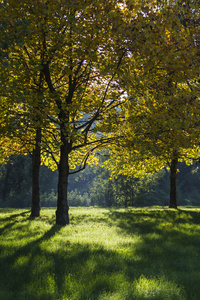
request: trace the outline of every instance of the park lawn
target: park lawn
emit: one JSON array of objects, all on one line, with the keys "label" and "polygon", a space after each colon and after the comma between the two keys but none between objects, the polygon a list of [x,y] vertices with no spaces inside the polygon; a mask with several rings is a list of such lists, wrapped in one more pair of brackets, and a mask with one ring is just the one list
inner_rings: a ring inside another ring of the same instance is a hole
[{"label": "park lawn", "polygon": [[34,220],[29,219],[30,211],[25,209],[0,209],[0,300],[8,300],[49,300],[84,300],[95,299],[101,300],[115,299],[119,300],[144,299],[173,299],[200,300],[200,209],[193,209],[181,208],[177,210],[170,210],[166,208],[156,207],[146,208],[109,209],[95,208],[70,208],[70,225],[63,227],[55,225],[55,208],[41,209],[41,217]]}]

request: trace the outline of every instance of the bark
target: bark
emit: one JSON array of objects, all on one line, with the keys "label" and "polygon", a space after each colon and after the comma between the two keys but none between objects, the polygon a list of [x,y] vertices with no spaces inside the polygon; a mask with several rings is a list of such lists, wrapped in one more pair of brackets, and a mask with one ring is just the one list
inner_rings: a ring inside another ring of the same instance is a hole
[{"label": "bark", "polygon": [[59,175],[58,178],[58,196],[57,203],[56,220],[56,224],[59,225],[64,226],[68,224],[69,224],[69,220],[68,209],[69,211],[67,195],[68,187],[69,167],[69,154],[71,150],[71,145],[67,140],[65,136],[62,132],[62,129],[61,131],[61,138],[62,142],[60,154],[60,160],[58,168]]},{"label": "bark", "polygon": [[177,173],[178,161],[178,157],[175,153],[174,157],[171,162],[170,169],[170,195],[169,208],[177,208]]},{"label": "bark", "polygon": [[36,133],[36,137],[35,141],[36,141],[32,156],[32,202],[31,213],[31,217],[39,217],[40,215],[40,196],[39,177],[40,172],[41,156],[41,145],[40,147],[41,141],[41,129],[37,129]]}]

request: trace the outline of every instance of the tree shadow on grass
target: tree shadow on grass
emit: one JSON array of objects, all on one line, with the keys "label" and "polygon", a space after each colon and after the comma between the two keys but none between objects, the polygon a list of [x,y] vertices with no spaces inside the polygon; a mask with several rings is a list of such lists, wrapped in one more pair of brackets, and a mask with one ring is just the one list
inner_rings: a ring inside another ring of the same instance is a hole
[{"label": "tree shadow on grass", "polygon": [[[120,211],[111,212],[109,215],[110,220],[116,225],[120,234],[127,234],[131,236],[136,235],[140,235],[143,241],[147,240],[148,238],[153,241],[157,244],[159,244],[159,247],[167,245],[176,245],[176,247],[182,248],[185,246],[189,246],[200,247],[200,237],[199,233],[200,227],[200,213],[198,212],[183,210],[171,210],[157,211],[147,210],[146,212],[139,210],[140,211],[124,212],[118,212]],[[151,248],[151,244],[150,241],[145,243],[147,243],[147,247]]]},{"label": "tree shadow on grass", "polygon": [[18,217],[20,216],[24,216],[30,213],[30,210],[26,211],[13,214],[10,214],[11,210],[10,212],[10,210],[4,211],[2,208],[0,212],[1,214],[1,212],[4,213],[6,212],[9,213],[9,216],[8,217],[6,216],[0,219],[2,221],[10,221],[14,220]]},{"label": "tree shadow on grass", "polygon": [[[112,221],[114,221],[118,228],[119,233],[132,236],[138,234],[140,238],[140,242],[137,243],[136,247],[134,246],[132,251],[132,255],[140,258],[140,266],[143,274],[148,278],[157,276],[158,278],[164,276],[167,280],[175,282],[178,286],[182,286],[186,295],[186,299],[200,299],[200,293],[198,289],[200,282],[200,265],[199,261],[200,253],[200,234],[199,236],[200,215],[198,211],[189,211],[182,209],[184,210],[171,210],[157,211],[147,210],[146,212],[142,210],[129,212],[118,212],[120,211],[111,212],[109,216]],[[128,274],[129,272],[130,279],[134,274],[130,264]]]},{"label": "tree shadow on grass", "polygon": [[[32,291],[29,298],[23,297],[23,293],[29,285],[31,286],[32,284],[34,269],[36,273],[38,269],[34,266],[39,267],[38,262],[42,265],[46,263],[48,257],[45,257],[45,255],[40,247],[43,242],[46,242],[54,236],[60,231],[61,227],[56,225],[49,230],[40,238],[29,243],[24,246],[20,247],[9,255],[9,248],[8,253],[4,255],[1,259],[0,270],[0,290],[7,286],[10,292],[10,298],[7,295],[8,299],[37,299]],[[0,293],[0,299],[2,299],[1,292]],[[15,241],[12,242],[15,244]],[[34,275],[37,276],[37,274]]]},{"label": "tree shadow on grass", "polygon": [[162,223],[166,225],[166,228],[169,224],[174,226],[183,224],[200,225],[200,213],[198,212],[183,210],[173,210],[165,209],[159,211],[157,210],[147,210],[141,209],[143,210],[131,210],[126,212],[116,211],[110,211],[108,218],[109,219],[122,230],[126,232],[131,234],[136,232],[141,233],[146,233],[154,231],[160,231],[160,224]]},{"label": "tree shadow on grass", "polygon": [[[29,214],[30,214],[30,211],[23,211],[25,212],[20,212],[17,214],[12,214],[7,217],[7,216],[1,218],[0,221],[1,224],[0,225],[3,225],[1,229],[0,227],[0,235],[4,235],[3,234],[6,230],[10,230],[13,226],[14,225],[18,222],[18,218],[20,217],[24,217]],[[28,215],[26,219],[23,218],[23,221],[27,220],[28,218],[29,220],[29,216]]]},{"label": "tree shadow on grass", "polygon": [[[167,299],[166,295],[168,294],[168,299],[184,299],[176,283],[172,283],[170,279],[164,278],[161,284],[158,276],[164,276],[159,272],[156,274],[145,267],[145,263],[150,264],[150,260],[144,260],[142,256],[138,262],[134,256],[128,258],[114,251],[104,249],[106,248],[91,247],[91,244],[83,245],[76,244],[72,245],[66,245],[63,242],[62,249],[56,252],[41,252],[37,249],[31,254],[31,258],[27,264],[22,269],[13,267],[10,268],[11,275],[17,277],[17,282],[13,283],[9,282],[11,288],[13,292],[14,299],[46,300],[51,299],[59,300],[64,299],[84,300],[99,299],[109,299],[112,295],[113,299],[122,299],[126,300],[137,299]],[[155,280],[155,287],[147,294],[139,284],[141,276],[145,277],[147,284],[149,279]],[[23,275],[22,273],[29,274],[22,282]],[[15,256],[14,262],[20,258]],[[161,289],[163,283],[163,290]]]},{"label": "tree shadow on grass", "polygon": [[[199,257],[195,253],[200,245],[198,234],[195,230],[190,233],[180,228],[176,228],[172,221],[176,223],[178,219],[184,221],[184,215],[173,211],[169,213],[164,211],[158,212],[147,212],[143,211],[133,212],[110,212],[108,218],[103,222],[115,224],[119,234],[128,236],[139,235],[140,239],[127,245],[129,251],[110,250],[101,245],[90,243],[72,243],[63,238],[60,231],[62,227],[55,225],[41,237],[17,249],[14,253],[3,256],[0,267],[0,285],[2,292],[0,299],[5,300],[13,299],[20,300],[28,299],[33,300],[61,300],[66,299],[77,300],[120,299],[124,300],[139,299],[180,299],[199,299],[198,283],[200,279],[199,264]],[[189,220],[197,220],[194,214],[187,214]],[[199,243],[194,243],[196,238]],[[181,247],[182,243],[187,247]],[[187,276],[191,271],[191,277]]]}]

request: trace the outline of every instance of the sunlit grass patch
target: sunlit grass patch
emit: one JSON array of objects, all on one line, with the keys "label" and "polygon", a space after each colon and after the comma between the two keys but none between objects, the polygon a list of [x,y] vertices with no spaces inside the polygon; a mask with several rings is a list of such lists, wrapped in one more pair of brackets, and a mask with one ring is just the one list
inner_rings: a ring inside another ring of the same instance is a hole
[{"label": "sunlit grass patch", "polygon": [[174,283],[169,281],[164,278],[157,279],[153,278],[147,278],[143,276],[141,276],[138,280],[134,282],[133,287],[134,285],[133,292],[135,295],[136,299],[170,299],[168,300],[177,299],[184,299],[185,297],[181,293],[181,289]]}]

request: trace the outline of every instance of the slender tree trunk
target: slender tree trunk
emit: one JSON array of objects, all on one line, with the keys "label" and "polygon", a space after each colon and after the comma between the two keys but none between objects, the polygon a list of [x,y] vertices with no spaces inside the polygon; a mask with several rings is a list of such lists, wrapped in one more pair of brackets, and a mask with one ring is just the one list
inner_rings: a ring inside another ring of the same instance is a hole
[{"label": "slender tree trunk", "polygon": [[3,191],[3,193],[2,197],[3,195],[3,200],[5,200],[7,196],[8,195],[10,190],[8,185],[9,183],[9,178],[12,168],[10,161],[8,161],[6,167],[6,173],[5,177]]},{"label": "slender tree trunk", "polygon": [[39,217],[40,215],[40,198],[39,179],[40,170],[41,158],[41,145],[40,147],[41,141],[41,129],[37,129],[36,132],[36,137],[35,141],[36,141],[32,156],[32,202],[31,213],[31,217]]},{"label": "slender tree trunk", "polygon": [[59,225],[65,226],[65,225],[69,224],[69,220],[68,209],[69,211],[67,195],[68,187],[69,166],[69,161],[68,163],[69,158],[69,154],[71,150],[71,145],[67,140],[61,129],[61,137],[62,143],[60,151],[60,160],[58,168],[59,175],[58,180],[58,196],[57,203],[56,220],[56,224]]},{"label": "slender tree trunk", "polygon": [[178,157],[176,153],[175,153],[174,157],[171,162],[170,169],[170,197],[169,208],[177,208],[177,173],[178,161]]}]

